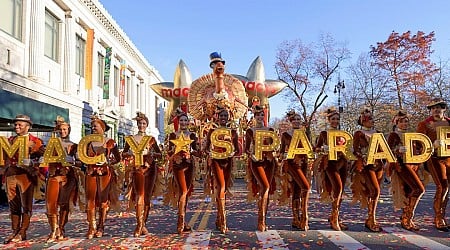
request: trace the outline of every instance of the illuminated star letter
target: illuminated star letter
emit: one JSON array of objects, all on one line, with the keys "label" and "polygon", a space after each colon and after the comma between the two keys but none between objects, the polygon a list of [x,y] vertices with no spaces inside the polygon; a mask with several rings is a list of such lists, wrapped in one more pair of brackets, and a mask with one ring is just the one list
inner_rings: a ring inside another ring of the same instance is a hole
[{"label": "illuminated star letter", "polygon": [[1,135],[0,140],[0,165],[5,165],[4,161],[3,154],[4,151],[9,158],[15,157],[14,156],[14,154],[18,151],[19,151],[18,162],[22,162],[24,158],[28,158],[27,151],[27,143],[28,137],[26,136],[17,136],[13,144],[11,146],[7,138]]},{"label": "illuminated star letter", "polygon": [[[314,153],[310,142],[307,138],[305,131],[300,129],[295,129],[292,136],[287,155],[287,159],[294,159],[295,155],[299,154],[302,155],[307,155],[309,159],[310,158],[314,158]],[[300,143],[302,147],[298,147]]]},{"label": "illuminated star letter", "polygon": [[[338,152],[342,152],[347,160],[356,160],[356,158],[352,151],[353,138],[351,134],[345,131],[339,130],[330,130],[327,134],[327,138],[329,149],[328,159],[331,160],[337,160],[338,158]],[[338,145],[337,140],[339,138],[344,138],[345,142],[343,145]]]},{"label": "illuminated star letter", "polygon": [[382,133],[374,133],[371,137],[369,147],[367,159],[367,164],[374,164],[375,160],[378,159],[386,159],[389,163],[393,163],[397,161],[396,160],[386,141],[386,140]]},{"label": "illuminated star letter", "polygon": [[80,140],[79,145],[80,150],[78,151],[79,155],[79,158],[83,163],[88,164],[95,164],[99,162],[105,162],[105,156],[106,155],[102,154],[92,157],[88,156],[87,153],[87,146],[92,142],[102,142],[104,137],[103,136],[103,135],[96,134],[93,134],[85,136]]},{"label": "illuminated star letter", "polygon": [[436,131],[437,133],[437,139],[439,140],[443,140],[445,144],[445,145],[438,148],[437,149],[437,155],[440,157],[446,157],[450,156],[450,150],[448,149],[448,145],[450,145],[450,139],[448,135],[450,134],[450,126],[440,126],[442,127],[437,127]]},{"label": "illuminated star letter", "polygon": [[143,165],[144,160],[143,156],[143,152],[145,148],[148,144],[151,137],[146,135],[147,136],[143,136],[139,144],[136,143],[133,136],[127,136],[125,137],[125,141],[127,142],[131,149],[135,157],[135,164],[136,166],[140,166]]},{"label": "illuminated star letter", "polygon": [[181,135],[179,135],[177,139],[173,140],[169,140],[176,146],[174,154],[176,154],[181,151],[189,152],[189,147],[193,140],[186,136],[185,135],[184,133],[181,133]]},{"label": "illuminated star letter", "polygon": [[44,154],[44,160],[40,165],[40,167],[45,167],[50,163],[60,163],[64,166],[71,166],[71,164],[66,161],[66,157],[67,155],[65,150],[62,145],[60,138],[56,137],[57,136],[52,135],[47,144]]},{"label": "illuminated star letter", "polygon": [[[431,156],[433,152],[433,148],[431,140],[425,134],[419,133],[403,133],[403,137],[402,139],[406,148],[404,163],[422,163],[428,160]],[[420,154],[416,155],[414,155],[414,150],[413,145],[416,141],[416,143],[422,143],[422,148],[426,149]]]},{"label": "illuminated star letter", "polygon": [[[280,141],[277,135],[274,131],[260,130],[256,130],[255,135],[255,159],[259,161],[263,160],[262,159],[262,152],[265,151],[273,151],[277,149],[280,143]],[[264,141],[265,138],[271,138],[273,142],[269,145],[264,145],[263,141]]]},{"label": "illuminated star letter", "polygon": [[231,130],[229,129],[225,129],[221,128],[219,129],[215,129],[211,134],[211,142],[214,147],[217,147],[225,149],[225,150],[226,151],[222,152],[211,151],[211,157],[214,159],[225,159],[229,157],[230,157],[233,152],[233,144],[228,141],[218,139],[220,135],[231,137]]}]

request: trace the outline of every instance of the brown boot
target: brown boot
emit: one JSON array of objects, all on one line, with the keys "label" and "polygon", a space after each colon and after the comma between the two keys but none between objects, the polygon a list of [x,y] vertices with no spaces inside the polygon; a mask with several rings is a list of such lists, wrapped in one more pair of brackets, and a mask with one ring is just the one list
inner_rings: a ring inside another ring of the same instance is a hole
[{"label": "brown boot", "polygon": [[338,206],[339,200],[335,199],[332,203],[332,208],[331,212],[330,219],[329,218],[331,228],[336,231],[341,231],[338,218],[339,218],[339,204]]},{"label": "brown boot", "polygon": [[309,229],[308,214],[308,196],[306,196],[301,198],[300,207],[301,214],[300,219],[300,226],[299,230],[303,231],[307,231]]},{"label": "brown boot", "polygon": [[442,214],[442,203],[443,203],[439,197],[435,197],[434,201],[433,206],[435,212],[435,216],[434,220],[436,229],[440,231],[448,232],[449,230],[445,222],[444,218]]},{"label": "brown boot", "polygon": [[146,223],[149,215],[150,205],[145,205],[144,208],[143,225],[141,233],[141,235],[147,235],[149,232],[147,228],[146,227]]},{"label": "brown boot", "polygon": [[4,241],[4,244],[9,244],[12,240],[17,234],[19,232],[20,226],[19,228],[21,216],[19,215],[10,215],[11,220],[11,224],[12,232]]},{"label": "brown boot", "polygon": [[301,227],[300,220],[300,199],[293,199],[292,202],[292,210],[293,214],[292,227],[298,229],[302,228]]},{"label": "brown boot", "polygon": [[382,229],[375,219],[376,208],[377,204],[377,200],[370,198],[368,198],[368,217],[365,223],[365,227],[369,229],[370,231],[375,232],[381,232],[382,230]]},{"label": "brown boot", "polygon": [[108,207],[106,206],[102,206],[99,211],[99,222],[96,233],[95,232],[95,237],[99,238],[103,236],[104,232],[104,227],[107,215],[108,209]]},{"label": "brown boot", "polygon": [[416,208],[420,199],[420,197],[410,197],[409,200],[409,211],[408,216],[409,218],[410,230],[416,231],[420,230],[420,227],[416,225],[415,224],[413,220],[415,211]]},{"label": "brown boot", "polygon": [[[348,230],[348,226],[343,223],[340,219],[338,215],[338,222],[341,229],[342,230]],[[342,195],[339,200],[338,212],[339,210],[340,212],[341,205],[343,200],[342,197]]]},{"label": "brown boot", "polygon": [[177,230],[178,234],[180,234],[184,231],[185,217],[185,205],[186,201],[180,199],[178,203],[178,213],[177,226]]},{"label": "brown boot", "polygon": [[143,223],[144,215],[144,206],[142,205],[136,205],[136,219],[137,223],[136,227],[134,231],[134,237],[138,237],[141,235],[143,227],[144,227],[144,221]]},{"label": "brown boot", "polygon": [[67,210],[63,210],[63,209],[59,211],[59,229],[60,233],[58,239],[59,240],[63,240],[65,236],[65,225],[67,224],[68,220],[69,211]]},{"label": "brown boot", "polygon": [[22,215],[22,219],[20,229],[19,231],[11,241],[12,242],[19,242],[25,240],[26,240],[26,232],[28,228],[30,223],[31,215],[27,213],[23,213]]},{"label": "brown boot", "polygon": [[262,196],[259,202],[258,221],[258,227],[257,225],[258,230],[262,232],[267,231],[266,220],[266,216],[268,204],[268,194],[266,194]]},{"label": "brown boot", "polygon": [[221,233],[225,234],[228,230],[226,223],[226,217],[225,202],[225,198],[221,198],[220,200],[219,198],[218,206],[219,224],[219,229]]},{"label": "brown boot", "polygon": [[49,243],[56,241],[59,237],[60,233],[59,234],[58,216],[55,214],[49,214],[51,215],[47,215],[51,231],[48,237],[46,242]]},{"label": "brown boot", "polygon": [[409,205],[407,205],[402,209],[403,211],[401,217],[401,227],[407,230],[411,230],[411,228],[409,216]]},{"label": "brown boot", "polygon": [[[191,227],[184,221],[183,232],[188,232],[192,231]],[[187,196],[184,204],[184,215],[186,215],[187,206],[188,202],[188,198]]]},{"label": "brown boot", "polygon": [[86,235],[87,239],[92,239],[96,233],[96,228],[97,230],[96,223],[96,216],[95,209],[91,209],[93,210],[87,210],[87,218],[89,225],[88,231]]}]

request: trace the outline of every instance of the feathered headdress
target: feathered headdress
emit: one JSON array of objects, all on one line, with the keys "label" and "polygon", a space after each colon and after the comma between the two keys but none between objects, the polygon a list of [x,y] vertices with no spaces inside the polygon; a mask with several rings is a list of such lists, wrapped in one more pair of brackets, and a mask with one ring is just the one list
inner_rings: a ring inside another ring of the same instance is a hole
[{"label": "feathered headdress", "polygon": [[254,105],[252,108],[252,112],[254,115],[258,113],[264,112],[264,108],[260,105]]},{"label": "feathered headdress", "polygon": [[398,122],[400,120],[404,118],[409,118],[409,116],[405,110],[399,110],[393,118],[392,121],[392,122],[395,126]]},{"label": "feathered headdress", "polygon": [[148,126],[149,122],[148,117],[143,113],[138,111],[137,113],[136,111],[136,117],[133,118],[133,120],[139,121],[141,120],[145,120]]},{"label": "feathered headdress", "polygon": [[358,125],[362,126],[363,122],[368,120],[372,118],[372,112],[370,107],[366,106],[363,106],[360,111],[360,115],[357,122]]},{"label": "feathered headdress", "polygon": [[93,113],[90,118],[91,118],[91,125],[96,122],[98,122],[102,127],[105,132],[109,130],[111,127],[102,119],[100,117],[98,114],[99,113]]},{"label": "feathered headdress", "polygon": [[286,113],[286,117],[290,122],[293,118],[294,119],[295,116],[300,116],[295,110],[291,110]]},{"label": "feathered headdress", "polygon": [[338,110],[334,107],[332,107],[328,108],[325,112],[325,116],[328,118],[332,116],[337,114],[338,116],[339,114]]}]

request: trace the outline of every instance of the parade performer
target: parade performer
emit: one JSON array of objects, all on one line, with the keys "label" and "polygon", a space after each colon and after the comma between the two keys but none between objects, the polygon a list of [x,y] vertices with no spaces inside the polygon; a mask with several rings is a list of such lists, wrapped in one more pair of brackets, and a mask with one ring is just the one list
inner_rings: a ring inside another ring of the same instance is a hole
[{"label": "parade performer", "polygon": [[217,52],[210,53],[210,68],[214,71],[210,74],[204,75],[192,82],[188,97],[189,113],[196,119],[202,121],[212,121],[214,117],[216,107],[220,106],[228,108],[230,111],[230,116],[231,120],[243,118],[247,113],[247,104],[248,100],[245,88],[241,81],[229,74],[225,74],[225,61],[221,58],[221,54]]},{"label": "parade performer", "polygon": [[48,221],[50,226],[51,232],[48,237],[47,242],[51,242],[64,239],[65,227],[68,221],[70,206],[70,200],[76,201],[77,181],[73,166],[75,164],[75,158],[77,146],[74,142],[70,141],[70,137],[71,128],[69,123],[65,122],[63,117],[58,116],[55,122],[54,136],[59,135],[63,147],[67,154],[66,162],[71,163],[72,166],[64,166],[60,163],[48,163],[48,174],[46,188],[46,204]]},{"label": "parade performer", "polygon": [[[433,206],[435,214],[434,220],[435,226],[438,230],[447,232],[449,226],[445,219],[447,203],[449,198],[448,197],[450,174],[450,157],[438,157],[436,150],[431,157],[426,163],[427,170],[431,173],[434,182],[436,186],[436,189]],[[430,110],[431,116],[420,122],[417,127],[417,132],[427,135],[431,140],[435,149],[443,146],[446,142],[437,139],[437,128],[443,126],[450,126],[450,118],[446,117],[445,113],[447,110],[447,104],[441,97],[433,100],[426,106]]]},{"label": "parade performer", "polygon": [[[214,191],[216,195],[217,209],[218,209],[217,214],[216,225],[217,229],[224,233],[227,231],[226,218],[225,201],[227,191],[231,188],[232,184],[233,156],[234,155],[239,153],[239,145],[237,131],[234,129],[231,130],[231,136],[222,136],[221,140],[228,141],[233,144],[233,154],[227,158],[223,159],[214,159],[210,158],[208,165],[211,169],[214,177],[213,181]],[[229,111],[225,108],[218,106],[216,112],[218,125],[217,129],[228,128],[229,122]],[[209,151],[222,152],[223,148],[211,146],[211,135],[214,130],[213,128],[207,133],[205,149],[208,153]]]},{"label": "parade performer", "polygon": [[287,112],[287,118],[291,124],[291,129],[282,133],[281,138],[280,154],[283,155],[283,169],[292,177],[290,194],[291,192],[292,198],[291,204],[293,215],[292,227],[304,231],[309,230],[308,219],[308,202],[310,186],[310,181],[307,176],[309,172],[307,155],[295,155],[294,159],[285,159],[292,139],[293,134],[295,129],[301,129],[302,125],[302,117],[294,111]]},{"label": "parade performer", "polygon": [[[400,110],[393,118],[394,130],[388,135],[388,144],[391,150],[397,158],[397,162],[393,163],[389,163],[388,174],[392,176],[393,195],[394,207],[404,209],[401,218],[401,226],[407,230],[419,230],[418,226],[414,224],[413,219],[415,210],[420,199],[424,193],[425,189],[418,175],[419,164],[412,164],[404,163],[404,153],[406,152],[406,148],[402,142],[402,134],[408,131],[409,121],[409,117],[405,111]],[[417,150],[415,147],[413,150]]]},{"label": "parade performer", "polygon": [[[158,170],[156,164],[156,159],[162,156],[160,149],[154,137],[150,137],[149,141],[143,152],[144,158],[144,165],[136,166],[133,158],[133,154],[128,143],[126,143],[122,154],[122,158],[127,158],[132,165],[130,189],[130,200],[134,203],[136,211],[136,219],[137,223],[133,236],[138,237],[141,235],[145,235],[149,232],[145,226],[148,218],[151,202],[151,198],[154,192],[157,182]],[[146,115],[140,112],[137,112],[137,116],[132,119],[136,120],[138,129],[138,134],[132,136],[138,145],[146,134],[146,130],[148,126],[149,121]]]},{"label": "parade performer", "polygon": [[186,224],[185,221],[186,209],[189,196],[193,187],[194,169],[194,161],[193,156],[198,154],[197,149],[197,143],[198,143],[196,134],[188,130],[189,120],[187,113],[181,113],[179,116],[179,130],[175,132],[170,133],[168,137],[169,143],[168,147],[169,163],[169,167],[172,171],[174,183],[171,188],[175,188],[176,190],[178,212],[177,231],[179,234],[191,231],[191,227]]},{"label": "parade performer", "polygon": [[[121,161],[121,157],[116,142],[112,139],[107,137],[104,133],[110,129],[104,120],[100,119],[96,114],[91,117],[91,125],[92,133],[102,135],[104,136],[102,142],[90,142],[87,148],[87,156],[92,157],[104,154],[107,161],[94,164],[87,164],[85,183],[86,197],[86,206],[87,218],[89,226],[86,238],[91,239],[94,237],[102,237],[104,232],[104,226],[108,210],[117,203],[119,193],[116,193],[117,189],[116,174],[114,170],[113,165]],[[96,208],[98,209],[99,215],[98,226],[96,222]]]},{"label": "parade performer", "polygon": [[353,194],[353,202],[359,201],[362,208],[366,206],[368,207],[368,216],[365,222],[365,227],[374,232],[380,232],[382,229],[376,219],[376,210],[381,191],[380,183],[383,176],[383,163],[380,159],[376,159],[374,164],[367,164],[367,155],[369,148],[369,144],[371,136],[378,132],[373,128],[374,124],[372,112],[369,108],[364,108],[359,117],[357,123],[361,126],[361,130],[356,131],[353,136],[353,146],[354,154],[357,158],[352,167],[352,182],[351,187]]},{"label": "parade performer", "polygon": [[[254,127],[248,128],[245,135],[245,151],[248,156],[249,161],[248,164],[248,171],[252,173],[249,177],[252,191],[254,196],[259,192],[258,210],[258,222],[257,229],[262,232],[267,230],[266,221],[266,217],[269,200],[269,193],[275,189],[274,177],[276,169],[276,161],[273,151],[264,151],[263,154],[262,160],[258,160],[254,158],[255,134],[257,130],[275,131],[274,129],[269,127],[264,127],[264,118],[265,116],[263,107],[256,105],[253,111],[255,122]],[[271,144],[271,139],[261,142],[265,145]]]},{"label": "parade performer", "polygon": [[5,156],[5,165],[6,189],[11,220],[12,232],[4,241],[5,245],[11,242],[19,242],[27,239],[27,230],[30,224],[30,220],[32,213],[33,197],[34,189],[37,183],[37,179],[39,160],[44,154],[45,148],[42,140],[28,133],[33,124],[29,116],[20,114],[13,119],[16,136],[11,136],[8,140],[11,146],[19,136],[27,136],[27,142],[28,154],[22,162],[19,162],[19,154],[18,152],[12,157]]},{"label": "parade performer", "polygon": [[[343,198],[344,190],[348,173],[347,164],[349,163],[342,152],[338,152],[338,160],[328,160],[328,131],[321,131],[316,143],[315,150],[320,155],[319,172],[321,172],[320,177],[323,189],[321,195],[324,200],[331,197],[332,205],[331,213],[329,220],[331,228],[337,231],[349,229],[348,227],[340,221],[339,216],[340,209]],[[340,114],[335,108],[331,108],[326,111],[326,117],[331,130],[339,130]],[[337,139],[336,145],[342,145],[345,143],[345,139],[339,136]]]}]

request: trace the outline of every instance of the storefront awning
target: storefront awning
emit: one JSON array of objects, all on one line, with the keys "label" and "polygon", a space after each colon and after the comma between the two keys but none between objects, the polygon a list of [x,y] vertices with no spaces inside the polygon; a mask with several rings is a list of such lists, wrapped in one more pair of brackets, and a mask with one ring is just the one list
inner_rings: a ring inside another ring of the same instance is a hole
[{"label": "storefront awning", "polygon": [[54,121],[58,115],[64,117],[65,121],[69,121],[69,110],[49,104],[38,101],[21,95],[0,89],[0,130],[9,130],[12,128],[7,123],[12,123],[12,119],[14,119],[17,114],[24,114],[29,116],[33,122],[33,131],[46,130],[54,127]]}]

